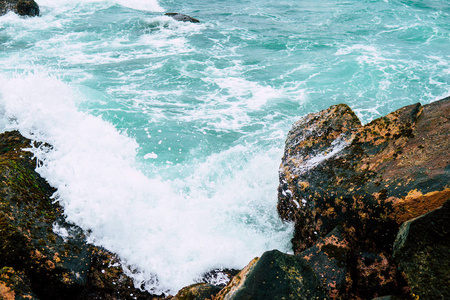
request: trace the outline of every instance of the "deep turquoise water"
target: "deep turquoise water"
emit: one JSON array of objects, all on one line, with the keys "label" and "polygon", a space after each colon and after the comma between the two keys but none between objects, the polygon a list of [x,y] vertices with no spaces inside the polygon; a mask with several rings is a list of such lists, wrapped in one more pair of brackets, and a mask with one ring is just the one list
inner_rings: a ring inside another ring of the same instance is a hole
[{"label": "deep turquoise water", "polygon": [[[54,151],[32,150],[44,163],[38,170],[59,192],[54,198],[64,206],[68,220],[91,232],[90,240],[118,253],[138,283],[143,281],[149,291],[174,291],[197,280],[202,273],[214,268],[241,268],[255,256],[273,248],[288,251],[293,227],[278,220],[276,212],[276,190],[284,140],[291,124],[303,116],[338,103],[347,103],[365,123],[405,105],[417,102],[428,103],[450,95],[450,4],[448,0],[422,1],[376,0],[320,1],[176,1],[112,0],[108,1],[42,0],[40,18],[20,18],[12,14],[0,17],[0,131],[18,129],[26,136],[53,144]],[[163,12],[181,12],[200,19],[200,24],[182,23],[165,16]]]}]

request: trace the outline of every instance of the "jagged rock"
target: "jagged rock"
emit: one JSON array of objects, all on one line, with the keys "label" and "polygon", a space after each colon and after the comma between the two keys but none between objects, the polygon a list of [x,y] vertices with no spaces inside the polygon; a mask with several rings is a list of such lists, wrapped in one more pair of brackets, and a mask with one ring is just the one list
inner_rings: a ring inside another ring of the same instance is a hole
[{"label": "jagged rock", "polygon": [[253,299],[266,300],[296,299],[297,300],[328,299],[325,291],[315,273],[306,261],[301,257],[292,255],[284,254],[276,250],[272,250],[264,253],[260,258],[256,258],[249,263],[239,274],[235,276],[225,288],[217,294],[214,300],[249,300]]},{"label": "jagged rock", "polygon": [[339,226],[338,226],[324,238],[320,240],[312,247],[298,254],[298,256],[304,258],[306,262],[310,265],[313,270],[327,291],[330,299],[339,299],[343,292],[346,286],[346,280],[349,278],[347,266],[347,262],[349,258],[349,246],[343,235],[343,229]]},{"label": "jagged rock", "polygon": [[278,211],[282,219],[295,222],[293,245],[294,253],[299,253],[312,246],[337,226],[341,225],[350,250],[347,268],[351,276],[345,289],[349,293],[344,297],[368,299],[384,295],[392,295],[396,297],[410,297],[407,285],[402,275],[398,272],[392,257],[392,246],[401,223],[440,206],[450,197],[450,174],[448,150],[450,146],[449,131],[450,97],[424,106],[417,104],[404,107],[386,116],[375,120],[362,127],[353,112],[345,105],[334,106],[321,112],[309,115],[295,124],[288,137],[280,171]]},{"label": "jagged rock", "polygon": [[[31,148],[31,142],[16,131],[0,134],[0,238],[0,295],[7,300],[12,294],[19,295],[20,290],[23,295],[43,299],[153,299],[151,295],[133,287],[132,280],[125,276],[115,256],[105,250],[88,245],[80,228],[66,223],[63,218],[62,209],[57,203],[52,203],[50,198],[54,191],[35,171],[36,163],[32,158],[32,153],[21,149]],[[51,149],[49,145],[38,145],[42,147]],[[12,281],[5,281],[6,277],[15,279]],[[54,232],[60,233],[62,237]]]},{"label": "jagged rock", "polygon": [[[325,180],[318,179],[319,183],[311,187],[314,179],[310,173],[322,162],[331,157],[338,151],[350,143],[357,131],[361,126],[360,121],[351,109],[346,104],[339,104],[318,113],[309,114],[294,124],[287,137],[285,149],[279,173],[280,183],[278,190],[278,211],[282,219],[295,222],[296,228],[294,249],[299,252],[312,246],[317,239],[329,233],[338,223],[334,222],[322,229],[322,218],[316,222],[316,205],[321,205],[320,200],[315,197],[316,190],[326,189],[318,184],[326,184]],[[312,203],[316,199],[319,203]]]},{"label": "jagged rock", "polygon": [[207,300],[214,299],[214,297],[221,289],[221,287],[206,283],[197,283],[184,288],[180,290],[177,294],[172,300]]},{"label": "jagged rock", "polygon": [[[358,234],[369,243],[379,243],[387,249],[391,247],[399,225],[403,222],[440,206],[450,194],[449,184],[450,180],[449,161],[448,157],[450,124],[446,116],[450,115],[450,97],[424,106],[417,104],[407,106],[361,127],[352,112],[345,106],[334,106],[327,110],[308,116],[295,124],[288,136],[285,152],[280,169],[280,180],[278,210],[283,220],[295,221],[294,251],[299,252],[313,245],[317,239],[326,235],[338,224],[352,224]],[[332,125],[341,122],[346,129]]]},{"label": "jagged rock", "polygon": [[182,14],[178,13],[165,13],[166,16],[169,16],[178,21],[187,22],[195,23],[199,23],[200,22],[199,20],[194,18],[187,15]]},{"label": "jagged rock", "polygon": [[11,11],[21,16],[31,16],[29,17],[39,16],[39,7],[37,3],[33,0],[0,0],[0,16],[5,14]]},{"label": "jagged rock", "polygon": [[432,211],[422,216],[406,222],[401,227],[394,245],[394,258],[398,263],[400,270],[404,273],[408,283],[414,295],[418,295],[418,299],[450,299],[450,196],[449,200],[440,208]]}]

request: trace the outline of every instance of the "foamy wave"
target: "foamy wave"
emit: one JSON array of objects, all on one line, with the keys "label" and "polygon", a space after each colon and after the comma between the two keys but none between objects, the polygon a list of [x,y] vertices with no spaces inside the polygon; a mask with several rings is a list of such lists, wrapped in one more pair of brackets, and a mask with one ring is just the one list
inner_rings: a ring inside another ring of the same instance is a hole
[{"label": "foamy wave", "polygon": [[43,74],[31,74],[12,78],[0,77],[0,131],[18,129],[24,136],[53,145],[53,150],[34,148],[33,153],[43,163],[37,170],[51,185],[57,188],[56,200],[62,204],[68,220],[91,232],[89,240],[119,254],[137,285],[144,284],[147,290],[157,293],[169,291],[173,293],[182,287],[192,283],[208,270],[224,267],[241,268],[250,260],[264,251],[275,248],[287,251],[292,229],[277,218],[275,210],[278,158],[281,154],[281,149],[274,149],[259,154],[250,146],[237,146],[211,156],[201,162],[194,161],[186,166],[186,176],[176,180],[166,181],[144,176],[135,163],[137,144],[134,140],[119,132],[110,124],[97,117],[78,111],[77,104],[83,101],[83,96],[57,79]]},{"label": "foamy wave", "polygon": [[165,11],[159,4],[157,0],[115,0],[117,3],[125,7],[141,10],[157,12],[163,12]]},{"label": "foamy wave", "polygon": [[164,10],[159,4],[157,0],[109,0],[111,1],[103,0],[60,0],[56,1],[52,0],[40,0],[38,5],[50,7],[65,5],[70,5],[82,3],[114,3],[130,8],[134,9],[141,10],[156,12],[164,12]]}]

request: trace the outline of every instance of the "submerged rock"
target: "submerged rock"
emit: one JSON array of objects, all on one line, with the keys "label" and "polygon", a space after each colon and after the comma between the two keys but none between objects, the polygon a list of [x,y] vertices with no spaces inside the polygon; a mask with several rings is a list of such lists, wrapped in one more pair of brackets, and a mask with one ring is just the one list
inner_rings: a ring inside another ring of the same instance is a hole
[{"label": "submerged rock", "polygon": [[182,14],[178,13],[165,13],[166,16],[169,16],[178,21],[187,22],[195,23],[199,23],[200,21],[194,18],[187,15]]},{"label": "submerged rock", "polygon": [[[0,134],[0,276],[0,298],[5,299],[142,299],[151,299],[151,295],[134,288],[132,279],[125,276],[116,257],[107,251],[87,244],[81,229],[64,221],[61,207],[50,199],[54,191],[34,170],[36,165],[31,152],[22,150],[31,147],[31,142],[16,131]],[[45,144],[40,147],[50,147]]]},{"label": "submerged rock", "polygon": [[299,300],[327,299],[326,293],[317,276],[307,262],[301,257],[292,255],[284,254],[276,250],[272,250],[264,253],[260,258],[256,258],[247,265],[239,274],[235,276],[225,288],[213,299],[216,300],[249,300],[253,299],[268,300],[294,299]]},{"label": "submerged rock", "polygon": [[39,12],[40,12],[38,4],[33,0],[0,0],[0,16],[5,14],[11,11],[21,16],[31,16],[29,17],[39,16]]},{"label": "submerged rock", "polygon": [[450,299],[450,198],[442,207],[412,220],[405,222],[401,227],[394,245],[394,257],[405,276],[410,287],[414,295],[418,296],[418,299]]}]

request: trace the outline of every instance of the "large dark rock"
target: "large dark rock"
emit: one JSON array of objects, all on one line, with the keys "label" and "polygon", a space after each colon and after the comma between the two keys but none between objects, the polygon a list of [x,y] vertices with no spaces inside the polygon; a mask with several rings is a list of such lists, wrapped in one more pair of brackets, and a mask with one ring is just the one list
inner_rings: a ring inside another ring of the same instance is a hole
[{"label": "large dark rock", "polygon": [[394,258],[398,263],[400,270],[404,273],[408,283],[413,293],[418,296],[418,299],[432,300],[437,299],[450,299],[450,199],[442,207],[412,220],[405,222],[401,227],[394,245]]},{"label": "large dark rock", "polygon": [[29,17],[39,16],[39,12],[40,12],[38,4],[33,0],[0,0],[0,16],[5,14],[11,11],[21,16],[31,16]]},{"label": "large dark rock", "polygon": [[[7,297],[26,297],[45,299],[151,299],[151,295],[134,288],[132,280],[125,276],[116,257],[107,251],[86,244],[85,238],[80,228],[66,223],[63,218],[62,209],[57,203],[52,203],[50,198],[54,191],[34,170],[36,165],[31,152],[22,150],[30,147],[31,141],[22,137],[17,131],[0,134],[0,299],[15,299]],[[62,237],[53,231],[63,233]],[[47,144],[40,147],[49,147]]]},{"label": "large dark rock", "polygon": [[367,237],[368,244],[375,242],[390,248],[398,228],[402,222],[421,215],[440,206],[450,194],[450,172],[448,155],[450,124],[446,116],[450,115],[450,97],[427,105],[414,104],[400,109],[384,117],[377,119],[362,127],[354,114],[346,106],[338,105],[321,112],[309,115],[294,125],[288,136],[284,155],[280,169],[280,179],[278,209],[281,217],[285,220],[294,221],[297,226],[294,241],[294,251],[299,252],[313,245],[317,239],[326,235],[336,226],[340,224],[352,225],[360,237]]},{"label": "large dark rock", "polygon": [[253,299],[268,300],[286,300],[293,299],[300,300],[327,299],[326,293],[315,273],[306,261],[301,257],[292,255],[284,254],[276,250],[272,250],[264,253],[259,259],[257,258],[252,261],[237,275],[230,282],[213,300],[249,300]]},{"label": "large dark rock", "polygon": [[450,97],[424,106],[417,104],[404,107],[386,116],[375,120],[362,127],[353,112],[345,105],[337,105],[318,113],[310,114],[295,124],[289,133],[280,172],[278,211],[282,219],[295,222],[293,245],[294,253],[299,253],[313,246],[337,226],[342,226],[343,234],[349,245],[349,259],[346,267],[350,271],[343,297],[369,299],[379,296],[408,297],[408,287],[392,258],[392,246],[401,223],[441,206],[450,196],[450,172],[448,150],[450,146],[449,132]]}]

